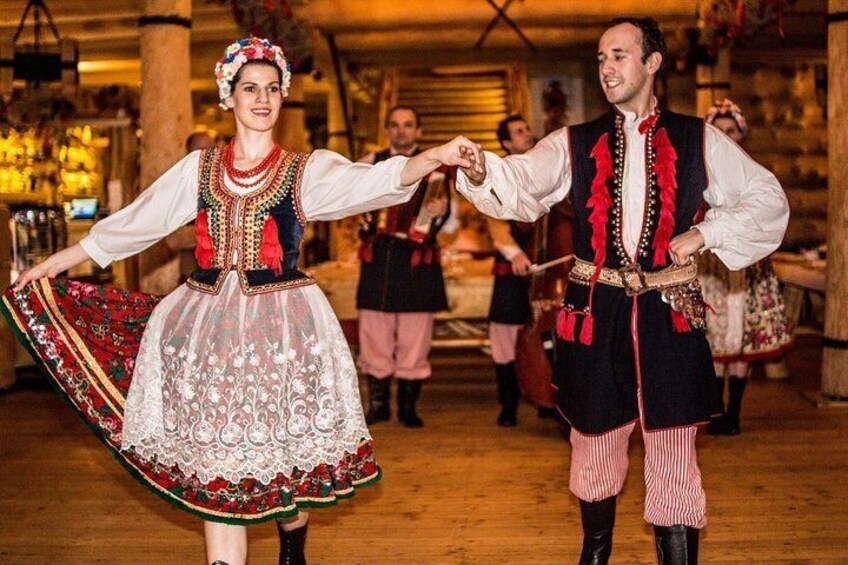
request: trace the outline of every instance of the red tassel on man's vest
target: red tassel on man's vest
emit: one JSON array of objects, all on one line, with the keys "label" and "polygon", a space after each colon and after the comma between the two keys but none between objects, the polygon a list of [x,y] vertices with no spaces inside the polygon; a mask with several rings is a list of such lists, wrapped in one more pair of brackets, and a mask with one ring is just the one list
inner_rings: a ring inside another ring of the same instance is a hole
[{"label": "red tassel on man's vest", "polygon": [[587,346],[592,344],[593,338],[593,332],[594,326],[593,321],[593,317],[591,314],[584,316],[582,325],[580,333],[580,343]]},{"label": "red tassel on man's vest", "polygon": [[593,323],[592,312],[594,291],[606,258],[606,252],[608,212],[613,203],[606,183],[615,176],[614,165],[607,143],[610,134],[604,133],[590,152],[590,156],[595,160],[596,168],[596,174],[593,180],[590,191],[591,195],[587,202],[586,207],[592,210],[589,217],[589,222],[592,227],[591,243],[594,253],[595,270],[590,280],[590,289],[588,303],[588,313],[584,319],[580,334],[580,343],[587,346],[592,344]]},{"label": "red tassel on man's vest", "polygon": [[679,333],[683,333],[691,331],[691,327],[688,321],[683,313],[679,311],[672,308],[671,311],[671,318],[674,332]]},{"label": "red tassel on man's vest", "polygon": [[575,326],[578,313],[574,312],[569,312],[566,308],[562,308],[559,313],[557,325],[557,334],[564,340],[570,342],[575,341]]},{"label": "red tassel on man's vest", "polygon": [[197,242],[196,248],[194,254],[200,268],[205,269],[210,269],[215,255],[213,242],[209,232],[208,219],[208,213],[206,209],[202,209],[198,211],[195,223],[195,231]]},{"label": "red tassel on man's vest", "polygon": [[261,246],[258,261],[262,264],[268,267],[278,276],[282,274],[282,268],[283,250],[279,241],[278,228],[276,222],[273,217],[269,215],[263,227]]}]

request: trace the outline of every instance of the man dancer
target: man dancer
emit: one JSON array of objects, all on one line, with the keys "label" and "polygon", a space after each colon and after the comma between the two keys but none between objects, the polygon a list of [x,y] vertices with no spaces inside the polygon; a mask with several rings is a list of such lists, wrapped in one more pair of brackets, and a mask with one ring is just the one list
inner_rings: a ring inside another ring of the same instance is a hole
[{"label": "man dancer", "polygon": [[[398,418],[405,426],[415,428],[424,426],[416,411],[416,403],[424,380],[430,377],[431,369],[428,358],[431,345],[434,313],[448,308],[436,236],[450,215],[448,178],[446,170],[439,170],[423,180],[412,199],[407,203],[364,215],[360,232],[362,243],[360,251],[361,266],[357,294],[359,338],[359,365],[368,378],[369,404],[366,421],[369,425],[388,420],[391,416],[389,401],[392,374],[397,378]],[[388,111],[385,122],[389,148],[359,160],[372,164],[397,155],[413,156],[419,153],[418,141],[421,131],[418,115],[414,108],[397,105]],[[438,194],[428,194],[428,189],[439,179],[444,189]],[[429,215],[431,220],[422,222],[421,215]]]},{"label": "man dancer", "polygon": [[[646,520],[654,526],[659,564],[696,564],[699,531],[706,523],[706,504],[695,452],[696,425],[705,423],[713,412],[715,376],[704,331],[704,308],[692,255],[700,250],[711,250],[731,269],[740,269],[766,256],[780,244],[788,221],[788,202],[777,180],[728,138],[701,120],[657,108],[652,86],[663,61],[665,41],[655,21],[649,18],[615,19],[600,39],[598,53],[599,79],[612,109],[594,121],[554,132],[525,154],[503,158],[488,153],[459,177],[458,187],[484,214],[532,222],[571,192],[575,212],[574,241],[578,260],[572,272],[558,326],[560,336],[555,374],[560,409],[573,426],[570,489],[580,500],[585,539],[580,564],[608,564],[617,497],[626,478],[628,440],[638,421],[645,442]],[[702,198],[712,207],[702,223],[691,225]]]}]

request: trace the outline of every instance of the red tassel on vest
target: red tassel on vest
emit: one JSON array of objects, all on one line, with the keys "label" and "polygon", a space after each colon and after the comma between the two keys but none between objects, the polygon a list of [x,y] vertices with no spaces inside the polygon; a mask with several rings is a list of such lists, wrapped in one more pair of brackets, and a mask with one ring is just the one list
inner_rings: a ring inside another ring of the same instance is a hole
[{"label": "red tassel on vest", "polygon": [[580,343],[587,346],[592,344],[593,339],[593,330],[594,326],[593,321],[593,316],[591,314],[584,316],[580,334]]},{"label": "red tassel on vest", "polygon": [[279,241],[278,228],[276,222],[273,217],[269,215],[263,227],[260,251],[258,258],[258,262],[268,267],[278,276],[282,274],[282,268],[283,250]]},{"label": "red tassel on vest", "polygon": [[413,252],[411,258],[411,263],[412,267],[417,267],[421,263],[422,257],[422,253],[420,247],[417,247]]},{"label": "red tassel on vest", "polygon": [[208,213],[206,209],[202,209],[198,211],[195,223],[195,231],[197,242],[196,248],[194,254],[200,268],[205,269],[211,269],[215,253],[213,242],[209,232],[208,219]]},{"label": "red tassel on vest", "polygon": [[671,309],[671,316],[673,328],[674,332],[679,333],[683,333],[691,331],[691,327],[688,321],[683,313],[677,310]]},{"label": "red tassel on vest", "polygon": [[580,334],[580,343],[584,345],[591,345],[592,341],[593,328],[592,309],[594,289],[606,259],[607,230],[608,212],[613,203],[607,184],[615,175],[612,158],[608,145],[609,134],[604,133],[591,150],[590,155],[595,161],[596,171],[590,190],[591,195],[587,202],[586,206],[592,210],[589,217],[589,222],[592,227],[591,245],[594,253],[595,270],[590,280],[590,290],[588,304],[589,314],[585,316]]},{"label": "red tassel on vest", "polygon": [[557,327],[557,333],[563,340],[571,342],[575,341],[575,329],[576,319],[578,315],[577,313],[569,312],[566,308],[562,308],[558,316]]}]

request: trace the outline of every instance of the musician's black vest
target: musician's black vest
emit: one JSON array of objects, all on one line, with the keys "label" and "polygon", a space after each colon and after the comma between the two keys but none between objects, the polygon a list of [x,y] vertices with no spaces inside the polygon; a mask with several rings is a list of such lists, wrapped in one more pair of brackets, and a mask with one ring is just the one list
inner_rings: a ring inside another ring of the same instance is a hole
[{"label": "musician's black vest", "polygon": [[[360,274],[357,291],[357,308],[387,312],[436,312],[448,309],[447,299],[440,260],[440,254],[436,236],[450,213],[450,190],[447,181],[445,195],[448,199],[448,210],[446,214],[432,223],[429,235],[421,242],[410,239],[402,239],[380,231],[378,227],[380,213],[392,212],[390,217],[392,226],[387,226],[392,233],[408,233],[414,218],[418,213],[426,195],[427,185],[426,179],[419,184],[413,197],[408,203],[396,206],[393,210],[378,211],[364,215],[363,228],[359,233],[362,241]],[[376,154],[375,163],[387,160],[392,156],[388,149]]]},{"label": "musician's black vest", "polygon": [[[529,321],[532,314],[529,294],[531,281],[530,277],[520,277],[511,273],[511,262],[498,252],[495,257],[495,272],[492,296],[488,317],[491,322],[516,325],[523,325]],[[513,239],[524,252],[529,255],[533,237],[533,229],[523,229],[517,221],[509,221],[510,234]],[[510,271],[506,273],[501,271]]]}]

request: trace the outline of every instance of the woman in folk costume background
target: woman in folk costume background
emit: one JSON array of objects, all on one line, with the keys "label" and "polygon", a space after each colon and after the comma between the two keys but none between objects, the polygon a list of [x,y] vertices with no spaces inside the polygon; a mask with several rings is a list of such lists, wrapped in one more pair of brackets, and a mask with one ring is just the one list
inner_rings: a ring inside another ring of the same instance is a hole
[{"label": "woman in folk costume background", "polygon": [[[280,563],[303,564],[308,507],[332,504],[380,477],[362,412],[355,367],[337,320],[315,281],[297,269],[299,248],[307,220],[333,220],[407,201],[423,176],[443,165],[471,165],[458,148],[477,153],[478,147],[462,137],[411,158],[395,157],[376,165],[358,164],[325,149],[306,154],[287,152],[275,144],[271,135],[291,78],[282,50],[266,40],[251,37],[230,45],[215,69],[221,104],[236,116],[236,137],[228,146],[193,152],[176,164],[123,210],[98,223],[81,242],[56,254],[22,275],[3,300],[3,312],[56,386],[134,477],[174,505],[204,519],[207,557],[211,564],[243,565],[248,555],[245,525],[277,518],[281,544]],[[136,254],[196,217],[198,268],[184,284],[165,298],[51,278],[90,258],[102,266]]]},{"label": "woman in folk costume background", "polygon": [[[740,421],[741,405],[749,371],[749,362],[756,360],[773,360],[780,357],[790,342],[778,280],[767,258],[745,269],[731,272],[712,253],[700,255],[700,276],[706,301],[713,309],[707,313],[708,337],[715,362],[719,399],[724,413],[713,418],[707,427],[707,432],[716,435],[737,435],[741,432]],[[737,143],[743,146],[748,134],[747,123],[739,107],[730,100],[714,103],[708,111],[705,121],[721,130]],[[724,380],[728,383],[728,404],[724,404]]]}]

